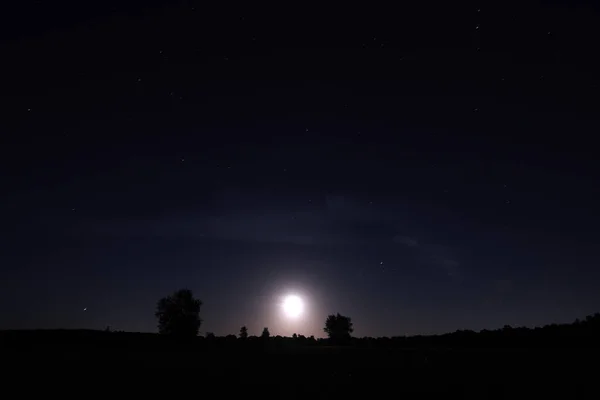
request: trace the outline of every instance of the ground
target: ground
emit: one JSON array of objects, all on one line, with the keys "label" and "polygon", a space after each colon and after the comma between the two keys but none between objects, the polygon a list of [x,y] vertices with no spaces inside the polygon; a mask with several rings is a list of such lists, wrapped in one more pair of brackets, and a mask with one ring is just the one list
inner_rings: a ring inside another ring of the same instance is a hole
[{"label": "ground", "polygon": [[[70,341],[51,339],[31,342],[32,337],[4,340],[12,346],[5,347],[4,360],[15,367],[30,366],[54,368],[75,366],[107,373],[131,373],[146,367],[170,368],[191,367],[198,369],[192,375],[194,385],[200,385],[203,391],[217,392],[222,396],[258,395],[269,398],[318,396],[329,397],[369,397],[373,399],[408,396],[439,395],[478,399],[565,397],[572,398],[589,398],[596,394],[593,368],[600,352],[594,348],[506,348],[502,349],[430,348],[360,348],[353,346],[265,346],[247,345],[238,339],[226,344],[171,343],[157,340],[156,336],[144,335],[123,340],[99,341],[89,336]],[[165,384],[171,379],[184,379],[180,373],[174,378],[166,371],[160,383]]]}]

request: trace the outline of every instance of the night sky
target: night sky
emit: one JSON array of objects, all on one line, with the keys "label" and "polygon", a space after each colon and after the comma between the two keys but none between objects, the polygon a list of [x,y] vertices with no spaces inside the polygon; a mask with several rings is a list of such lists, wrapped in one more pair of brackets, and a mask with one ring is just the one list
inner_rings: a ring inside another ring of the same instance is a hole
[{"label": "night sky", "polygon": [[[203,301],[201,333],[235,334],[244,323],[255,336],[267,325],[272,334],[322,336],[326,314],[338,312],[352,317],[356,336],[387,336],[566,322],[600,310],[600,201],[598,135],[600,131],[600,7],[581,1],[525,2],[405,2],[413,5],[314,8],[282,2],[278,8],[256,8],[254,2],[218,6],[199,1],[14,2],[1,12],[0,139],[1,178],[0,217],[0,328],[83,328],[156,332],[155,307],[158,298],[186,286]],[[308,307],[301,320],[287,320],[278,309],[281,295],[300,294]]]}]

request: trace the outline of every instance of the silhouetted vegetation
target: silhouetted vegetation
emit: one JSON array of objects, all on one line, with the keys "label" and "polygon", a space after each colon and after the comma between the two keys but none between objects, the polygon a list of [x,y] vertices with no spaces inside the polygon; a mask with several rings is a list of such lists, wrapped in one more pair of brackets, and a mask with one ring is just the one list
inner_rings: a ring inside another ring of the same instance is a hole
[{"label": "silhouetted vegetation", "polygon": [[[575,398],[582,393],[596,393],[591,378],[582,383],[580,377],[600,354],[600,313],[569,324],[553,324],[542,327],[528,328],[506,326],[496,330],[469,331],[461,330],[443,335],[399,337],[352,337],[353,325],[349,317],[333,314],[326,319],[325,331],[330,337],[318,339],[294,333],[292,337],[271,336],[266,326],[260,337],[248,335],[248,328],[240,327],[239,338],[235,335],[217,336],[207,331],[205,337],[195,336],[198,326],[183,318],[181,325],[164,324],[163,335],[114,331],[69,330],[57,331],[0,331],[3,360],[7,365],[38,365],[45,361],[51,364],[61,360],[76,364],[110,369],[120,365],[164,367],[181,366],[204,367],[202,375],[206,382],[224,385],[248,384],[281,385],[286,388],[301,388],[311,394],[307,397],[328,392],[338,397],[357,397],[356,388],[361,385],[368,387],[368,395],[377,398],[387,396],[392,389],[396,393],[434,393],[471,394],[455,398],[500,398],[520,392],[519,379],[524,376],[531,382],[532,375],[562,371],[559,379],[547,379],[524,398],[539,398],[555,394],[554,382],[569,382],[565,398]],[[199,303],[189,291],[180,291],[159,302],[160,316],[170,323],[166,315],[187,316],[183,310],[198,318]],[[243,374],[231,374],[231,365],[246,365],[249,360],[261,360],[260,368],[246,368]],[[189,340],[172,340],[172,331],[184,338],[189,335]],[[548,395],[541,396],[540,391],[545,389]],[[297,368],[303,365],[312,365],[308,368]]]},{"label": "silhouetted vegetation", "polygon": [[[478,332],[470,330],[459,330],[441,335],[380,337],[350,337],[350,343],[356,348],[524,348],[559,348],[600,347],[600,312],[569,324],[553,324],[534,328],[505,326],[495,330],[482,330]],[[125,342],[140,340],[144,342],[160,341],[161,335],[150,333],[133,333],[120,331],[90,330],[14,330],[12,331],[0,331],[1,338],[8,340],[1,344],[7,344],[11,340],[21,339],[32,346],[62,343],[62,338],[66,338],[65,343],[78,343],[77,337],[84,341],[97,338],[104,342]],[[331,343],[329,339],[309,337],[296,334],[296,337],[270,336],[269,341],[276,345],[291,347],[300,344],[310,347],[329,347]],[[197,336],[195,343],[201,347],[213,342],[221,346],[228,337],[239,344],[245,341],[250,348],[267,337],[268,328],[264,328],[260,337],[248,336],[246,341],[237,340],[236,335],[218,336],[208,331],[204,337]]]},{"label": "silhouetted vegetation", "polygon": [[[460,330],[442,335],[420,336],[375,337],[350,337],[348,351],[356,350],[422,349],[444,349],[448,350],[467,349],[519,349],[600,348],[600,313],[569,324],[553,324],[535,328],[515,327],[506,326],[496,330],[484,330],[477,332],[469,330]],[[23,344],[28,347],[61,345],[78,345],[83,342],[98,343],[109,345],[125,345],[134,348],[137,341],[142,346],[149,343],[161,344],[160,335],[148,333],[131,333],[118,331],[66,330],[33,330],[31,331],[0,331],[3,347],[8,348],[11,341]],[[289,350],[307,351],[312,348],[325,350],[335,343],[328,339],[318,339],[297,334],[293,337],[269,336],[266,327],[260,337],[250,335],[244,340],[239,340],[232,334],[220,337],[208,332],[205,337],[200,336],[195,338],[194,345],[187,341],[182,344],[196,348],[225,348],[229,345],[236,349],[265,349],[261,344],[268,338],[269,348],[274,351]]]},{"label": "silhouetted vegetation", "polygon": [[[570,324],[554,324],[538,328],[505,327],[495,330],[463,331],[431,336],[360,338],[347,336],[343,347],[330,339],[318,339],[297,334],[293,337],[271,336],[249,336],[241,341],[236,335],[216,336],[210,333],[187,340],[171,340],[167,335],[96,331],[0,331],[3,362],[11,367],[52,366],[63,361],[79,366],[109,370],[125,365],[134,370],[143,367],[202,367],[203,388],[214,384],[219,392],[235,386],[243,387],[251,393],[266,397],[277,388],[281,391],[297,390],[308,398],[320,396],[385,398],[391,393],[400,398],[400,394],[443,394],[442,398],[555,398],[561,392],[564,398],[597,398],[597,388],[591,367],[600,354],[600,313]],[[231,368],[235,366],[244,366],[241,374]],[[257,367],[246,368],[250,361],[257,361]]]},{"label": "silhouetted vegetation", "polygon": [[270,337],[270,333],[267,327],[264,327],[264,328],[261,334],[261,338],[266,339],[268,339]]},{"label": "silhouetted vegetation", "polygon": [[237,339],[236,335],[232,334],[227,334],[229,335],[226,335],[225,339],[228,344],[233,344]]},{"label": "silhouetted vegetation", "polygon": [[182,289],[175,292],[172,295],[159,299],[155,315],[158,319],[158,325],[159,333],[180,338],[197,336],[202,321],[199,316],[200,308],[203,303],[199,300],[194,298],[192,291],[187,289]]},{"label": "silhouetted vegetation", "polygon": [[348,342],[350,338],[353,331],[353,324],[350,317],[344,316],[338,313],[327,316],[324,331],[332,341],[337,343]]},{"label": "silhouetted vegetation", "polygon": [[246,326],[242,326],[240,329],[240,331],[239,335],[240,339],[247,339],[248,337],[248,331]]}]

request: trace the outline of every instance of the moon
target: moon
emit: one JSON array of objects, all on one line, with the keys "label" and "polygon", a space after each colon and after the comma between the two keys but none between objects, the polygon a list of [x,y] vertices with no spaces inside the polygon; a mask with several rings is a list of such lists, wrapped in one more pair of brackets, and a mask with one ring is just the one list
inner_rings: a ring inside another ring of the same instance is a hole
[{"label": "moon", "polygon": [[289,295],[284,298],[282,306],[284,312],[287,317],[292,318],[298,318],[303,313],[304,309],[304,304],[301,298],[295,295]]}]

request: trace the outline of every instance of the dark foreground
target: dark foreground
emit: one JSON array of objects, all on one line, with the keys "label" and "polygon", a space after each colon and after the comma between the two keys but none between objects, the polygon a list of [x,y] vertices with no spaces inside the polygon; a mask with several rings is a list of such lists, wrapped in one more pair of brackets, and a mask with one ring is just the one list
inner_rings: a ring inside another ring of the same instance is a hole
[{"label": "dark foreground", "polygon": [[49,371],[65,368],[77,368],[90,371],[127,375],[135,374],[143,368],[195,368],[200,370],[189,375],[162,373],[163,383],[150,383],[169,385],[173,378],[185,387],[191,378],[194,386],[201,385],[202,392],[211,391],[209,397],[218,398],[243,395],[249,397],[260,396],[266,398],[422,398],[429,395],[479,399],[524,398],[600,398],[600,387],[597,383],[599,352],[595,347],[542,346],[510,348],[422,347],[417,348],[346,346],[330,346],[325,342],[315,345],[306,345],[283,341],[237,340],[210,341],[206,339],[185,343],[177,343],[161,339],[157,335],[67,331],[41,332],[4,332],[0,334],[3,364],[15,372],[33,368]]}]

